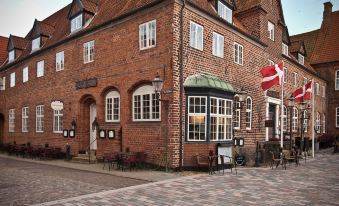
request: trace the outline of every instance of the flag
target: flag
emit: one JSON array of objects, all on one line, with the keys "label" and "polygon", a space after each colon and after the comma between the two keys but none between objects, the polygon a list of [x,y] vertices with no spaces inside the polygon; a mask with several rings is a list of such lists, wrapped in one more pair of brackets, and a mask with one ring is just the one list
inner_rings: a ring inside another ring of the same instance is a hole
[{"label": "flag", "polygon": [[261,75],[262,73],[263,78],[261,86],[264,91],[268,90],[270,88],[275,85],[281,85],[283,80],[284,73],[283,68],[283,63],[279,63],[281,64],[273,64],[275,65],[265,67],[260,70]]},{"label": "flag", "polygon": [[305,100],[310,100],[312,95],[311,96],[312,90],[312,81],[309,82],[305,85],[304,86],[299,88],[294,91],[292,95],[295,99],[296,102],[299,103]]}]

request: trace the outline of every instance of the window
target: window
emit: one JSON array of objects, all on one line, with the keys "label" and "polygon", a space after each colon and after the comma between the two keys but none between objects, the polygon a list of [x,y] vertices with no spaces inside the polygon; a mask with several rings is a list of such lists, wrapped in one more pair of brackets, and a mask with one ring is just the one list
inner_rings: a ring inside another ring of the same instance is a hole
[{"label": "window", "polygon": [[294,86],[297,87],[298,85],[298,74],[297,73],[293,73],[294,75]]},{"label": "window", "polygon": [[282,54],[286,55],[287,57],[289,52],[288,45],[284,43],[283,43],[282,44]]},{"label": "window", "polygon": [[246,102],[246,128],[247,130],[251,130],[251,129],[252,123],[251,125],[252,117],[252,99],[249,97],[247,97]]},{"label": "window", "polygon": [[322,96],[325,97],[326,95],[326,87],[324,86],[322,86],[323,90],[322,88]]},{"label": "window", "polygon": [[234,62],[238,64],[243,65],[243,46],[237,43],[234,43]]},{"label": "window", "polygon": [[211,141],[215,141],[230,140],[232,137],[232,102],[233,101],[224,99],[212,97],[210,99],[210,126],[211,132],[210,130],[211,136],[210,134]]},{"label": "window", "polygon": [[283,79],[284,83],[287,83],[287,79],[288,71],[286,67],[283,67],[284,74],[284,78]]},{"label": "window", "polygon": [[2,77],[1,79],[0,77],[0,91],[1,91],[5,90],[6,86],[6,77]]},{"label": "window", "polygon": [[28,71],[28,67],[25,67],[23,70],[23,82],[27,82],[29,78]]},{"label": "window", "polygon": [[274,41],[274,24],[272,22],[268,21],[268,34],[269,34],[268,38]]},{"label": "window", "polygon": [[138,88],[133,94],[133,120],[136,121],[160,121],[160,103],[156,98],[153,87],[149,85],[148,85]]},{"label": "window", "polygon": [[337,107],[336,110],[336,127],[339,128],[339,107]]},{"label": "window", "polygon": [[190,24],[190,45],[191,47],[202,51],[203,49],[203,27],[200,25],[191,21]]},{"label": "window", "polygon": [[240,125],[241,113],[240,114],[241,110],[240,109],[241,105],[239,101],[239,97],[237,96],[235,96],[235,107],[236,105],[235,112],[234,127],[234,129],[240,129]]},{"label": "window", "polygon": [[23,107],[22,110],[22,132],[28,132],[28,123],[29,113],[28,115],[29,111],[29,108],[27,107]]},{"label": "window", "polygon": [[83,22],[83,18],[82,14],[81,14],[77,16],[71,20],[71,32],[77,31],[77,30],[81,29],[83,25],[82,20]]},{"label": "window", "polygon": [[268,66],[270,66],[274,65],[274,62],[272,60],[268,59]]},{"label": "window", "polygon": [[63,129],[63,110],[53,110],[53,116],[54,114],[53,123],[53,132],[56,133],[62,133]]},{"label": "window", "polygon": [[37,106],[36,107],[36,132],[39,133],[43,132],[44,130],[44,105],[39,105]]},{"label": "window", "polygon": [[140,50],[151,48],[156,46],[156,20],[152,20],[139,26],[139,42]]},{"label": "window", "polygon": [[56,71],[59,71],[64,70],[64,51],[57,53],[56,54]]},{"label": "window", "polygon": [[120,110],[120,94],[116,91],[110,91],[106,96],[106,122],[118,122],[120,119],[120,114],[119,116]]},{"label": "window", "polygon": [[[188,140],[191,141],[205,141],[206,139],[206,121],[207,113],[206,115],[207,109],[206,110],[207,104],[207,98],[205,97],[188,97]],[[211,125],[213,124],[211,121]]]},{"label": "window", "polygon": [[218,15],[222,18],[226,20],[227,22],[232,23],[232,10],[226,6],[226,5],[219,1],[218,2]]},{"label": "window", "polygon": [[216,56],[223,58],[224,56],[224,37],[221,35],[217,33],[213,32],[213,44],[212,53],[215,57]]},{"label": "window", "polygon": [[338,69],[335,73],[335,90],[339,90],[339,71]]},{"label": "window", "polygon": [[10,51],[9,50],[8,57],[8,61],[9,63],[15,60],[15,50],[14,49]]},{"label": "window", "polygon": [[32,51],[38,50],[40,47],[40,42],[41,44],[40,39],[40,37],[38,37],[32,40]]},{"label": "window", "polygon": [[323,127],[323,133],[326,133],[326,121],[325,117],[326,119],[325,114],[323,114],[323,123],[322,121]]},{"label": "window", "polygon": [[15,130],[15,109],[10,109],[9,112],[9,132],[14,132]]},{"label": "window", "polygon": [[321,129],[320,120],[320,114],[321,113],[317,112],[316,117],[315,128],[317,133],[320,133],[320,127]]},{"label": "window", "polygon": [[37,62],[37,77],[41,77],[44,76],[44,61],[41,61]]},{"label": "window", "polygon": [[320,88],[319,83],[315,83],[316,95],[320,95]]},{"label": "window", "polygon": [[298,53],[298,62],[303,65],[304,65],[304,56],[302,54]]},{"label": "window", "polygon": [[10,79],[10,87],[14,87],[15,85],[15,72],[13,72],[12,74],[11,72]]},{"label": "window", "polygon": [[293,110],[292,119],[292,130],[293,132],[297,132],[298,126],[298,111],[294,106]]},{"label": "window", "polygon": [[308,81],[306,77],[303,77],[303,85],[306,85]]},{"label": "window", "polygon": [[94,41],[92,41],[84,43],[84,63],[89,63],[94,61]]},{"label": "window", "polygon": [[283,131],[287,131],[287,110],[286,106],[283,106]]},{"label": "window", "polygon": [[303,118],[304,116],[303,123],[304,132],[307,132],[308,128],[308,119],[306,118],[307,116],[307,112],[305,109],[303,112]]}]

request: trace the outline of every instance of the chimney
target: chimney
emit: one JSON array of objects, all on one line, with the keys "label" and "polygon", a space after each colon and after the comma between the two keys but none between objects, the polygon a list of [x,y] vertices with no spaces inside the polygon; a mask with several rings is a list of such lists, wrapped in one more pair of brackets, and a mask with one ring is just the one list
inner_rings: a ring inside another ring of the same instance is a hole
[{"label": "chimney", "polygon": [[324,5],[323,20],[325,20],[332,12],[332,8],[333,6],[331,2],[325,2]]}]

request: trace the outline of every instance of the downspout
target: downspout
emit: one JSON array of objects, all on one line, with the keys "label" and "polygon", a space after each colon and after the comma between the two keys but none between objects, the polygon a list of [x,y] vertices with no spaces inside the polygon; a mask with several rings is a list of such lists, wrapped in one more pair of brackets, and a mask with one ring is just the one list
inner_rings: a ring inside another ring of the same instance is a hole
[{"label": "downspout", "polygon": [[183,13],[186,5],[186,1],[184,0],[183,0],[183,4],[180,13],[180,57],[179,76],[179,88],[180,92],[179,101],[179,130],[180,134],[179,136],[180,140],[179,155],[179,171],[182,171],[183,154],[183,120],[182,122],[183,114],[183,55],[184,45],[183,47],[184,39],[183,33],[184,20]]}]

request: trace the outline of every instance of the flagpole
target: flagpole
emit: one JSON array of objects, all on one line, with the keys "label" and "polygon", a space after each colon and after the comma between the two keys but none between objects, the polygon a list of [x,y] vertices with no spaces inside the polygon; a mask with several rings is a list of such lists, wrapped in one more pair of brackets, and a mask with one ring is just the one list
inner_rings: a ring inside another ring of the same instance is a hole
[{"label": "flagpole", "polygon": [[315,124],[314,120],[315,116],[315,93],[314,80],[312,80],[312,156],[314,159],[315,153],[315,144],[314,146],[315,142],[315,129],[314,124]]},{"label": "flagpole", "polygon": [[[284,101],[283,103],[284,97],[284,75],[286,74],[283,74],[283,76],[281,80],[281,86],[282,84],[281,89],[281,118],[280,122],[281,120],[280,124],[281,128],[280,127],[281,139],[281,148],[283,148],[283,109]],[[284,61],[282,61],[283,67],[284,69]]]}]

